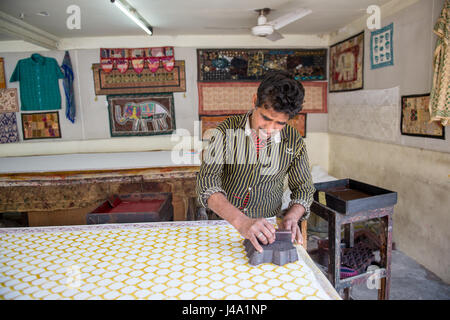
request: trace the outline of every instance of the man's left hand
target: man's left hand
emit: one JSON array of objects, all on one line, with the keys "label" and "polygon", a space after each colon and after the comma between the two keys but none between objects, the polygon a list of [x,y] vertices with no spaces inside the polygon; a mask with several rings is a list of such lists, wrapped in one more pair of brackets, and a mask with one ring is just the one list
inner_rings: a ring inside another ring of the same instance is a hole
[{"label": "man's left hand", "polygon": [[298,224],[299,219],[304,215],[305,209],[302,205],[296,204],[294,204],[285,215],[280,226],[279,226],[281,229],[290,230],[292,235],[292,243],[295,239],[299,244],[303,244],[303,238],[299,227]]}]

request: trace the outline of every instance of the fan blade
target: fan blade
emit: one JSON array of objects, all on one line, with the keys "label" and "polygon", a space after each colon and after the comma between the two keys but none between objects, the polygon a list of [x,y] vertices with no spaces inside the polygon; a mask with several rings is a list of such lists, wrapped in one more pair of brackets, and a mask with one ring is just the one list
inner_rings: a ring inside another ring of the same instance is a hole
[{"label": "fan blade", "polygon": [[219,27],[209,26],[205,26],[207,27],[203,27],[203,29],[220,30],[251,30],[251,27]]},{"label": "fan blade", "polygon": [[284,38],[279,32],[275,31],[271,34],[266,36],[265,38],[272,41],[276,41]]},{"label": "fan blade", "polygon": [[313,12],[309,9],[305,9],[301,8],[280,17],[272,21],[268,22],[268,24],[271,24],[275,30],[277,30],[301,18]]}]

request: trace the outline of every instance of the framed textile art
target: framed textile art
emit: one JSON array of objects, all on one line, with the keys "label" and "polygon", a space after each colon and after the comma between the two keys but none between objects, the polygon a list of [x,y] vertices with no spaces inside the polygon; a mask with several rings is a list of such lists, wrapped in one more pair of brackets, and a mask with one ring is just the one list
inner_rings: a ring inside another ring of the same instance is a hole
[{"label": "framed textile art", "polygon": [[363,89],[364,56],[364,31],[352,37],[338,43],[330,47],[330,69],[329,92],[336,92],[349,91]]},{"label": "framed textile art", "polygon": [[0,143],[10,143],[17,142],[19,141],[18,128],[17,124],[16,115],[13,111],[12,113],[0,113]]},{"label": "framed textile art", "polygon": [[445,139],[445,127],[443,127],[439,121],[430,122],[429,104],[430,100],[430,94],[426,94],[422,95],[418,95],[402,96],[401,125],[401,134],[405,135],[425,137],[430,138]]},{"label": "framed textile art", "polygon": [[217,126],[227,118],[231,116],[229,115],[217,115],[215,116],[200,116],[200,122],[201,140],[208,140],[211,138],[212,132],[207,130],[216,128]]},{"label": "framed textile art", "polygon": [[7,89],[0,89],[0,113],[9,112],[19,112],[19,106],[17,90],[16,88],[11,88]]},{"label": "framed textile art", "polygon": [[[212,115],[235,114],[244,113],[253,108],[253,95],[256,94],[260,82],[198,82],[199,98],[199,115]],[[327,113],[327,82],[302,82],[305,89],[305,95],[303,107],[301,113]]]},{"label": "framed textile art", "polygon": [[198,81],[212,82],[225,81],[255,81],[262,80],[267,72],[277,70],[286,70],[293,74],[298,81],[319,81],[326,80],[327,49],[197,49],[198,69]]},{"label": "framed textile art", "polygon": [[[213,131],[206,131],[209,129],[214,129],[222,122],[227,118],[232,115],[216,115],[214,116],[200,116],[200,120],[201,124],[200,128],[202,140],[209,140],[211,137]],[[288,124],[292,126],[297,129],[304,138],[306,137],[306,114],[299,114],[292,119],[288,121]]]},{"label": "framed textile art", "polygon": [[198,82],[199,98],[199,115],[228,115],[244,113],[252,109],[253,105],[253,95],[256,94],[259,82],[234,82],[226,83],[222,82],[214,83],[206,83]]},{"label": "framed textile art", "polygon": [[61,132],[58,112],[44,112],[40,113],[21,113],[22,121],[23,139],[25,140],[38,139],[61,138]]},{"label": "framed textile art", "polygon": [[297,129],[303,138],[306,138],[306,126],[307,114],[298,114],[298,115],[288,121],[288,124]]},{"label": "framed textile art", "polygon": [[0,88],[6,88],[6,80],[5,75],[4,62],[4,58],[0,58]]},{"label": "framed textile art", "polygon": [[380,29],[375,31],[371,32],[370,49],[371,69],[375,69],[387,66],[390,66],[394,64],[393,36],[393,22],[391,24]]},{"label": "framed textile art", "polygon": [[305,90],[305,94],[303,106],[301,113],[327,113],[327,104],[328,82],[303,82],[302,84]]},{"label": "framed textile art", "polygon": [[116,69],[106,72],[102,68],[100,64],[92,64],[95,90],[96,95],[134,94],[145,93],[180,92],[186,92],[185,61],[181,60],[177,60],[172,70],[168,71],[164,68],[158,68],[154,73],[148,68],[143,69],[140,73],[137,73],[131,68],[123,73]]},{"label": "framed textile art", "polygon": [[108,105],[111,137],[125,136],[141,136],[163,134],[171,134],[175,129],[174,100],[172,93],[163,93],[161,94],[122,95],[113,95],[107,96]]}]

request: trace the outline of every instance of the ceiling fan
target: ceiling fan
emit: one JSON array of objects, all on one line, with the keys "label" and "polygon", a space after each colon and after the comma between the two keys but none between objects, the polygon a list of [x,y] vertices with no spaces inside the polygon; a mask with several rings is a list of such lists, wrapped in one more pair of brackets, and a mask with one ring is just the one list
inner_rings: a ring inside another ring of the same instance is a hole
[{"label": "ceiling fan", "polygon": [[257,25],[251,29],[253,35],[263,37],[267,39],[272,41],[276,41],[285,38],[276,30],[278,30],[295,21],[302,18],[309,14],[313,11],[309,9],[300,8],[271,21],[267,21],[266,15],[270,14],[271,9],[266,8],[254,10],[259,13],[257,21]]},{"label": "ceiling fan", "polygon": [[295,21],[313,12],[311,11],[313,10],[300,8],[292,11],[291,12],[271,21],[267,21],[267,15],[272,11],[276,11],[269,8],[265,8],[261,9],[251,9],[259,14],[256,26],[252,27],[211,27],[213,26],[204,27],[205,29],[226,30],[238,30],[240,29],[251,30],[252,34],[256,36],[264,37],[269,40],[274,41],[284,38],[277,30],[278,30]]}]

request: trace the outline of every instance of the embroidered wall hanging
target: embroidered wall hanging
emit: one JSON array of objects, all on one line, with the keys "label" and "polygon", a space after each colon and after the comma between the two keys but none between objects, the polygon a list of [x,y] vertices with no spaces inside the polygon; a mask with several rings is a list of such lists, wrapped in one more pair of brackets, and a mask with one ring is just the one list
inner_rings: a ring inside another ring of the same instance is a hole
[{"label": "embroidered wall hanging", "polygon": [[[256,94],[260,82],[219,82],[215,83],[209,82],[198,82],[199,98],[199,115],[212,115],[233,114],[244,113],[253,108],[253,95]],[[303,82],[305,93],[304,103],[302,113],[327,113],[327,82]]]},{"label": "embroidered wall hanging", "polygon": [[19,112],[19,106],[17,90],[16,88],[11,88],[7,89],[0,89],[0,113],[9,112]]},{"label": "embroidered wall hanging", "polygon": [[394,63],[393,38],[393,22],[391,24],[380,29],[372,32],[371,31],[370,49],[371,69],[375,69],[393,65]]},{"label": "embroidered wall hanging", "polygon": [[450,124],[450,0],[446,0],[443,6],[440,16],[434,26],[433,32],[437,36],[433,59],[433,79],[430,99],[429,112],[433,121],[439,120],[444,127]]},{"label": "embroidered wall hanging", "polygon": [[107,96],[108,104],[111,136],[115,137],[120,136],[138,136],[162,134],[171,134],[175,129],[174,101],[172,92],[163,94],[120,95],[115,95]]},{"label": "embroidered wall hanging", "polygon": [[303,138],[306,138],[306,126],[307,114],[298,114],[298,115],[288,121],[288,124],[297,129]]},{"label": "embroidered wall hanging", "polygon": [[22,113],[22,121],[23,139],[25,140],[36,139],[61,138],[61,132],[58,112],[45,112],[41,113],[30,113],[26,114]]},{"label": "embroidered wall hanging", "polygon": [[278,70],[285,70],[291,72],[298,81],[313,81],[326,80],[327,49],[197,49],[198,69],[198,81],[249,81],[262,80],[267,72]]},{"label": "embroidered wall hanging", "polygon": [[445,139],[445,129],[439,121],[430,122],[429,104],[430,100],[430,94],[425,94],[423,95],[418,95],[402,96],[401,132],[403,135],[407,135],[424,137],[441,139]]},{"label": "embroidered wall hanging", "polygon": [[213,129],[215,128],[222,122],[231,115],[218,115],[216,116],[200,116],[200,122],[201,126],[200,127],[202,140],[209,140],[211,137],[213,132],[209,129]]},{"label": "embroidered wall hanging", "polygon": [[151,48],[135,48],[131,49],[127,48],[100,48],[100,63],[104,72],[110,72],[115,69],[124,74],[130,67],[137,73],[141,73],[147,64],[147,66],[151,72],[156,72],[162,63],[165,70],[169,72],[174,68],[175,59],[174,58],[174,51],[173,47],[155,47]]},{"label": "embroidered wall hanging", "polygon": [[93,71],[95,90],[96,95],[126,94],[147,93],[178,92],[186,92],[185,65],[185,60],[175,61],[174,67],[170,72],[160,67],[155,73],[145,68],[141,73],[137,73],[131,69],[123,73],[117,70],[106,72],[101,68],[100,64],[93,64]]},{"label": "embroidered wall hanging", "polygon": [[4,66],[4,58],[0,58],[0,88],[6,88],[6,82]]},{"label": "embroidered wall hanging", "polygon": [[[208,129],[213,129],[217,127],[223,121],[231,115],[216,115],[214,116],[200,116],[201,127],[200,127],[202,140],[209,140],[213,134],[213,130]],[[298,130],[302,137],[306,138],[306,114],[299,114],[288,121],[288,124],[292,126]]]},{"label": "embroidered wall hanging", "polygon": [[328,82],[314,82],[308,81],[310,82],[301,82],[305,90],[305,94],[303,106],[301,113],[327,113],[327,102]]},{"label": "embroidered wall hanging", "polygon": [[363,73],[364,65],[363,67],[364,55],[364,31],[356,35],[338,43],[330,47],[330,77],[329,84],[330,92],[337,92],[363,89]]},{"label": "embroidered wall hanging", "polygon": [[18,128],[17,124],[16,115],[13,111],[12,113],[0,113],[0,143],[10,143],[17,142],[19,141]]}]

